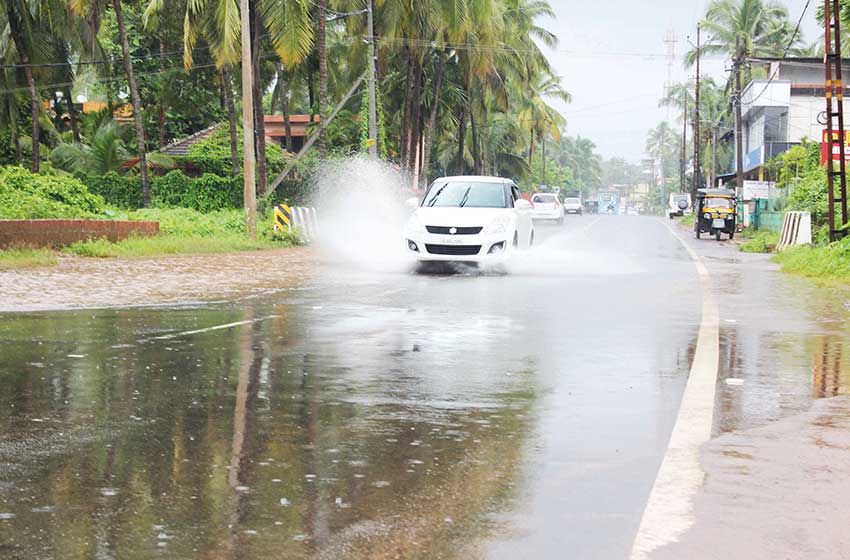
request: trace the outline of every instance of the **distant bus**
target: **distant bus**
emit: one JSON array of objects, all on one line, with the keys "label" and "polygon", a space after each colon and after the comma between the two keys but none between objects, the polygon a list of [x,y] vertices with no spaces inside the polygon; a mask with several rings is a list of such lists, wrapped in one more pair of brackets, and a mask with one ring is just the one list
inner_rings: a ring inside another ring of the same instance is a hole
[{"label": "distant bus", "polygon": [[617,194],[612,192],[600,192],[598,195],[598,214],[605,214],[610,213],[615,215],[619,213],[618,206],[618,201]]}]

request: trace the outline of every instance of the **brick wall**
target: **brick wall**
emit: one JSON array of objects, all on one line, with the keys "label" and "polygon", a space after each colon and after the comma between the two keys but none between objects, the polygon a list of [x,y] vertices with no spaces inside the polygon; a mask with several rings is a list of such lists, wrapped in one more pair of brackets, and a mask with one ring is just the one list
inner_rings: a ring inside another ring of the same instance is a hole
[{"label": "brick wall", "polygon": [[150,236],[159,234],[159,222],[91,220],[73,219],[45,219],[41,220],[0,220],[0,247],[14,246],[37,247],[59,247],[69,245],[78,241],[90,239],[105,238],[111,241],[126,239],[132,235]]}]

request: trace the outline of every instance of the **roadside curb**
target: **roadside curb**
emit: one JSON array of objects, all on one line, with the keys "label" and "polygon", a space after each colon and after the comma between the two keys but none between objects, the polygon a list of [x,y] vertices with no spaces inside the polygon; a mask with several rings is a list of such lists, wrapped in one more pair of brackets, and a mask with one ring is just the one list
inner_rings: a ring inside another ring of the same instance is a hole
[{"label": "roadside curb", "polygon": [[645,508],[630,556],[631,560],[645,560],[656,549],[677,540],[694,522],[693,499],[704,479],[705,474],[700,463],[700,447],[711,438],[717,377],[719,365],[719,311],[710,274],[699,256],[669,224],[665,224],[669,231],[687,250],[697,270],[702,296],[702,313],[696,349],[685,391],[667,449]]}]

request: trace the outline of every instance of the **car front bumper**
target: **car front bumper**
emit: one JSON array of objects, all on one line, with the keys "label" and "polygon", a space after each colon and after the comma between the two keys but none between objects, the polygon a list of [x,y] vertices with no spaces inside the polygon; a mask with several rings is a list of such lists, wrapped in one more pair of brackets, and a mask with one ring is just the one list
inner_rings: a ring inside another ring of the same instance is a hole
[{"label": "car front bumper", "polygon": [[[407,254],[421,262],[471,262],[482,263],[503,261],[513,250],[512,238],[514,232],[505,232],[494,234],[456,235],[448,235],[406,232],[404,238],[404,244]],[[415,244],[416,250],[411,246]]]}]

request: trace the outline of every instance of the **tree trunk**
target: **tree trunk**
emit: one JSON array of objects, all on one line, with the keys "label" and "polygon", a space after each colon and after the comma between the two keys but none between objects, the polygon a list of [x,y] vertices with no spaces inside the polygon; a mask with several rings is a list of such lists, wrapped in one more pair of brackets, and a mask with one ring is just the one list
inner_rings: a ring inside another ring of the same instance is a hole
[{"label": "tree trunk", "polygon": [[474,174],[479,175],[480,173],[480,157],[478,143],[478,129],[475,117],[474,103],[471,90],[468,95],[469,110],[471,131],[471,141],[473,161],[473,170]]},{"label": "tree trunk", "polygon": [[81,142],[78,117],[72,97],[72,92],[70,86],[65,86],[64,91],[64,95],[67,101],[69,114],[73,136],[74,142],[79,143]]},{"label": "tree trunk", "polygon": [[[161,92],[161,98],[159,106],[159,143],[160,149],[166,145],[166,123],[165,110],[163,102],[164,96],[163,92]],[[159,64],[160,80],[162,80],[165,69],[165,50],[164,35],[163,31],[159,31]]]},{"label": "tree trunk", "polygon": [[430,168],[430,152],[436,126],[441,89],[446,59],[446,54],[444,49],[440,50],[438,64],[435,77],[434,90],[434,97],[425,134],[425,140],[423,152],[423,169],[421,176],[423,179],[423,183],[427,184],[427,172]]},{"label": "tree trunk", "polygon": [[281,107],[284,124],[286,138],[285,139],[287,152],[293,153],[293,145],[292,132],[289,112],[286,85],[282,63],[278,63],[277,67],[278,71],[278,87],[280,98]]},{"label": "tree trunk", "polygon": [[417,60],[415,66],[414,88],[411,103],[411,114],[410,125],[408,131],[408,159],[409,161],[408,168],[412,170],[416,168],[416,160],[419,155],[417,152],[418,141],[421,133],[421,94],[423,82],[423,74],[422,69]]},{"label": "tree trunk", "polygon": [[[310,111],[312,117],[315,113],[315,99],[314,74],[311,68],[308,72],[307,77],[308,101],[309,101]],[[311,123],[315,120],[311,118]]]},{"label": "tree trunk", "polygon": [[318,32],[317,37],[318,45],[319,67],[319,137],[318,141],[320,157],[324,158],[327,154],[327,113],[328,91],[327,58],[326,31],[326,22],[327,0],[318,0]]},{"label": "tree trunk", "polygon": [[22,148],[20,142],[20,136],[17,123],[17,119],[13,110],[10,115],[10,126],[12,138],[13,145],[15,150],[16,157],[16,161],[21,162],[23,158],[22,152]]},{"label": "tree trunk", "polygon": [[113,0],[113,4],[122,47],[125,70],[127,77],[133,107],[135,128],[138,146],[138,152],[143,194],[143,206],[147,208],[150,204],[150,193],[147,161],[144,129],[143,129],[140,97],[133,69],[130,51],[122,9],[121,0]]},{"label": "tree trunk", "polygon": [[232,80],[229,67],[225,66],[222,70],[223,85],[225,101],[227,107],[229,124],[230,142],[232,173],[234,177],[238,176],[240,171],[240,158],[238,142],[238,134],[235,105],[232,84]]},{"label": "tree trunk", "polygon": [[400,145],[400,159],[403,167],[406,171],[407,157],[410,139],[409,136],[409,123],[412,101],[413,77],[413,56],[410,48],[406,46],[405,49],[407,56],[407,70],[405,82],[404,102],[400,130],[399,147]]},{"label": "tree trunk", "polygon": [[36,87],[28,53],[23,42],[22,29],[22,25],[12,7],[11,3],[7,3],[7,8],[8,22],[11,36],[23,67],[27,82],[31,101],[32,121],[32,171],[37,174],[40,169],[40,125],[39,121],[40,111],[40,97]]},{"label": "tree trunk", "polygon": [[457,175],[463,175],[465,166],[464,158],[466,126],[466,105],[461,110],[459,121],[458,144]]},{"label": "tree trunk", "polygon": [[253,89],[252,93],[254,108],[255,131],[257,163],[257,193],[260,197],[266,194],[267,187],[266,156],[266,144],[264,120],[263,95],[263,89],[261,75],[260,48],[260,41],[262,29],[259,10],[256,1],[251,2],[252,43]]},{"label": "tree trunk", "polygon": [[482,117],[483,121],[481,124],[482,129],[481,138],[482,174],[488,174],[488,166],[489,154],[488,143],[489,119],[486,100],[482,104]]}]

